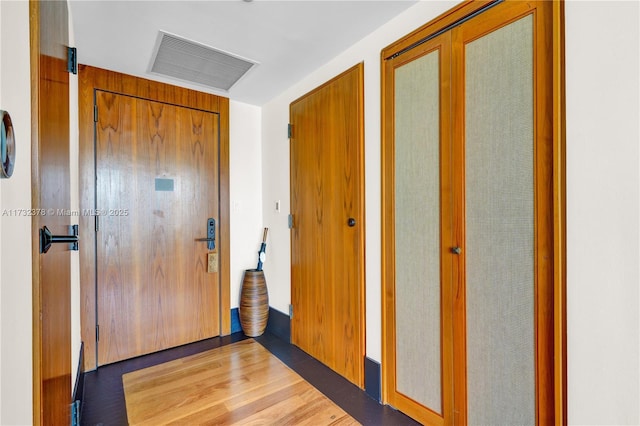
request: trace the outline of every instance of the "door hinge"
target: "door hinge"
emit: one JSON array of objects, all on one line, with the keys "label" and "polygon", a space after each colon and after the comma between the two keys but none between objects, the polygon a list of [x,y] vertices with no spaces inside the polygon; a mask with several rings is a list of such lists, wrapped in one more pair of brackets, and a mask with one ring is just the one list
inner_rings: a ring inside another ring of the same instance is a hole
[{"label": "door hinge", "polygon": [[97,233],[99,230],[99,217],[97,214],[95,217],[95,232]]},{"label": "door hinge", "polygon": [[80,406],[81,402],[80,400],[76,400],[71,404],[71,426],[79,426],[80,424]]},{"label": "door hinge", "polygon": [[94,106],[94,122],[98,123],[98,107],[95,103]]},{"label": "door hinge", "polygon": [[292,214],[289,214],[288,217],[288,227],[289,229],[293,229],[293,218]]},{"label": "door hinge", "polygon": [[96,342],[100,341],[99,340],[100,335],[99,334],[99,325],[96,325]]},{"label": "door hinge", "polygon": [[292,124],[289,123],[288,125],[287,134],[289,139],[293,138],[292,137]]},{"label": "door hinge", "polygon": [[290,320],[293,319],[294,310],[293,309],[293,305],[291,304],[289,304],[289,312]]},{"label": "door hinge", "polygon": [[77,48],[73,47],[67,47],[67,72],[74,74],[77,74],[78,69],[77,56]]}]

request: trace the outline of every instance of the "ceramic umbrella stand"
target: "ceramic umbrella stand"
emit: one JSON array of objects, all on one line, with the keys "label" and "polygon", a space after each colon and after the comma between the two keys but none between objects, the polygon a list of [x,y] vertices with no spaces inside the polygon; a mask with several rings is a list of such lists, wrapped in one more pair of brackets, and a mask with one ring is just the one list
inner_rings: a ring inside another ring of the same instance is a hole
[{"label": "ceramic umbrella stand", "polygon": [[242,285],[239,310],[240,323],[244,334],[250,337],[256,337],[262,335],[267,325],[269,310],[268,292],[264,272],[262,268],[265,259],[266,243],[268,228],[264,228],[263,239],[259,253],[258,268],[245,270]]}]

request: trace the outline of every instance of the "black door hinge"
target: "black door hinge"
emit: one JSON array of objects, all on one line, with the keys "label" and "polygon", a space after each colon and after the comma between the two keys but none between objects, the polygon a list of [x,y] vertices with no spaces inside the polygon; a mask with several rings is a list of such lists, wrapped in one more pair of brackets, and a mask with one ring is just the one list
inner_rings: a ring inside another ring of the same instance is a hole
[{"label": "black door hinge", "polygon": [[77,48],[73,47],[67,47],[67,72],[74,74],[77,74],[78,70],[77,55]]}]

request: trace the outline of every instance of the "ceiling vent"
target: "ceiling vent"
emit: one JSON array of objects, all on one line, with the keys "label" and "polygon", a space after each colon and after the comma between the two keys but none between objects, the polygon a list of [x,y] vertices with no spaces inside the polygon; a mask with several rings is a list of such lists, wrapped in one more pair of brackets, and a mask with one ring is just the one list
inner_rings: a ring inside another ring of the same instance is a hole
[{"label": "ceiling vent", "polygon": [[194,83],[228,91],[236,82],[252,68],[256,63],[204,45],[166,33],[160,31],[151,65],[150,72],[157,74],[175,78]]}]

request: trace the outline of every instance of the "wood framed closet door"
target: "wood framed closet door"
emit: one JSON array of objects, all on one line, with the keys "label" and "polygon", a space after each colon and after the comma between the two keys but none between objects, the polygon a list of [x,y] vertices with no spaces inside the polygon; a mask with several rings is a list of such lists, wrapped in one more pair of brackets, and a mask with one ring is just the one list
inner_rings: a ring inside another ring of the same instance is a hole
[{"label": "wood framed closet door", "polygon": [[455,406],[461,424],[550,424],[554,419],[553,354],[553,195],[552,174],[553,154],[551,88],[551,53],[548,48],[551,31],[550,5],[544,2],[505,2],[452,30],[453,109],[454,147],[455,226],[462,252],[457,259],[459,297],[455,298],[454,343],[456,385]]},{"label": "wood framed closet door", "polygon": [[451,424],[453,417],[453,403],[452,256],[452,212],[450,67],[450,33],[446,33],[385,64],[385,82],[384,102],[387,111],[393,111],[394,123],[384,129],[386,143],[383,148],[384,203],[393,208],[383,209],[383,245],[387,261],[383,263],[383,274],[386,282],[383,315],[383,330],[387,344],[383,353],[384,382],[383,395],[385,401],[422,422],[431,425]]},{"label": "wood framed closet door", "polygon": [[[383,92],[382,193],[383,361],[383,400],[425,424],[550,424],[563,421],[565,390],[564,369],[564,260],[563,142],[561,130],[561,67],[557,65],[561,43],[560,9],[551,2],[491,2],[469,1],[462,4],[382,51]],[[439,67],[419,65],[437,51]],[[438,157],[422,147],[439,143]],[[416,388],[403,384],[411,375]],[[433,373],[435,364],[440,370],[440,376]],[[432,325],[437,317],[440,330]]]}]

